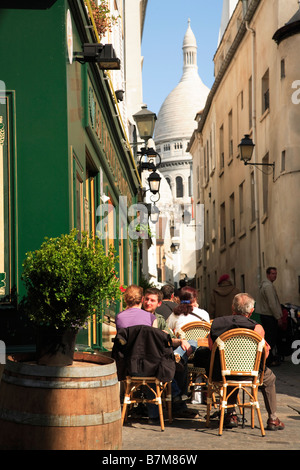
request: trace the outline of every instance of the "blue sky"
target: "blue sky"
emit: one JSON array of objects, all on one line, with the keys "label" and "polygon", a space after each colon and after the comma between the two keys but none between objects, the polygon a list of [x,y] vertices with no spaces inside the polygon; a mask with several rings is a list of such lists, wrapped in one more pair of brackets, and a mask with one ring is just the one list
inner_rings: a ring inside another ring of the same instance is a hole
[{"label": "blue sky", "polygon": [[158,114],[160,107],[167,96],[179,82],[182,74],[183,61],[182,48],[183,39],[188,25],[188,19],[191,19],[191,27],[196,38],[198,48],[197,52],[198,72],[204,84],[210,88],[214,81],[213,57],[217,49],[219,29],[220,28],[223,0],[148,0],[142,45],[142,53],[144,57],[143,74],[143,99],[150,110]]}]

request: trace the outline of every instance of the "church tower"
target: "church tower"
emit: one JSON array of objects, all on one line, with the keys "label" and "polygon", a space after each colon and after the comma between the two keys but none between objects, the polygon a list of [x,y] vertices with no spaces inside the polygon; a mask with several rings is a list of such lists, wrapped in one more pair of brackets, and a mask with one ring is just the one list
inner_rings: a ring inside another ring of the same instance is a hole
[{"label": "church tower", "polygon": [[[195,233],[187,224],[183,224],[183,212],[189,213],[188,217],[192,217],[192,157],[186,150],[191,136],[197,126],[196,117],[204,107],[210,90],[203,83],[198,73],[197,58],[197,44],[195,36],[191,28],[190,19],[188,25],[182,44],[183,58],[183,72],[179,83],[170,93],[163,102],[158,114],[154,138],[157,152],[161,155],[161,163],[159,170],[169,184],[172,200],[167,209],[168,214],[171,218],[171,226],[176,229],[172,241],[179,247],[174,256],[174,282],[178,286],[180,278],[183,274],[192,279],[195,274],[195,259],[194,255],[195,243]],[[157,205],[163,210],[163,197]]]}]

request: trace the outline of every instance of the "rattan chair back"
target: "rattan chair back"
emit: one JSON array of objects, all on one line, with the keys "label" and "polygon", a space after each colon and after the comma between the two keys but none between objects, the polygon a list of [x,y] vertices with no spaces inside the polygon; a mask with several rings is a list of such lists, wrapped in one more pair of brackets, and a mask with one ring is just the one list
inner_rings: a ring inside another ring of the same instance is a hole
[{"label": "rattan chair back", "polygon": [[[210,411],[213,395],[218,394],[220,398],[220,419],[219,434],[222,434],[224,415],[224,409],[236,406],[227,404],[228,397],[237,389],[247,393],[249,397],[249,402],[245,403],[238,400],[238,407],[250,407],[252,411],[251,418],[251,426],[254,427],[254,408],[256,408],[262,435],[265,435],[261,417],[257,395],[258,387],[262,385],[263,381],[263,372],[265,368],[266,352],[265,340],[253,330],[242,328],[236,328],[228,331],[219,336],[214,343],[212,350],[208,382],[207,415],[207,425],[209,424],[210,416]],[[219,357],[221,369],[221,381],[213,380],[213,375],[217,349],[219,352]]]},{"label": "rattan chair back", "polygon": [[199,338],[205,338],[209,335],[211,327],[211,323],[204,321],[194,321],[196,322],[191,322],[186,324],[179,329],[184,333],[184,338],[187,340],[196,340]]}]

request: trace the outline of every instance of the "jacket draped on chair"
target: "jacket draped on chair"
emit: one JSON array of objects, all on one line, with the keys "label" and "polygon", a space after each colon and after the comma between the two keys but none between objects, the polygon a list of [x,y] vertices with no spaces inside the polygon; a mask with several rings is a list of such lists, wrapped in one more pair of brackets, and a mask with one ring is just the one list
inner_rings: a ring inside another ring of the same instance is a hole
[{"label": "jacket draped on chair", "polygon": [[125,380],[127,375],[145,377],[151,376],[156,377],[162,382],[172,381],[174,377],[176,364],[175,362],[171,339],[170,335],[156,328],[142,325],[119,329],[114,340],[112,355],[116,362],[118,377],[119,380]]}]

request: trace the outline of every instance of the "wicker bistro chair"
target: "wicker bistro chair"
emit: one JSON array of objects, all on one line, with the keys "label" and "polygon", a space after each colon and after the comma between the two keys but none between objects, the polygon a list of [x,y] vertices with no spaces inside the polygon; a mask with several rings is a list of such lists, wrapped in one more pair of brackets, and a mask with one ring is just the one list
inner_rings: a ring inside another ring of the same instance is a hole
[{"label": "wicker bistro chair", "polygon": [[[172,422],[172,401],[171,382],[162,383],[155,377],[145,377],[127,376],[125,383],[125,390],[122,411],[121,421],[123,425],[127,418],[128,405],[133,405],[139,403],[152,403],[158,406],[161,429],[161,432],[165,430],[163,412],[163,404],[166,405],[168,413],[168,418],[170,425]],[[152,399],[146,398],[144,393],[139,393],[142,387],[146,387],[151,390],[154,396]]]},{"label": "wicker bistro chair", "polygon": [[164,431],[163,404],[167,406],[169,423],[172,423],[172,399],[171,384],[175,373],[176,365],[170,335],[156,328],[144,325],[137,325],[126,328],[119,329],[115,338],[112,352],[112,356],[116,361],[119,382],[120,381],[124,387],[123,404],[122,408],[121,421],[123,425],[127,418],[128,409],[133,407],[139,403],[151,403],[158,406],[159,417],[162,431]]},{"label": "wicker bistro chair", "polygon": [[[262,436],[265,435],[258,399],[258,387],[262,385],[266,357],[265,344],[265,340],[259,335],[252,330],[241,328],[236,328],[228,331],[219,336],[213,345],[208,382],[207,409],[207,418],[206,425],[208,428],[210,421],[210,412],[214,394],[218,394],[220,398],[220,412],[219,435],[222,435],[225,409],[238,405],[241,408],[251,408],[251,427],[254,428],[254,409],[256,409]],[[241,402],[237,393],[237,404],[228,404],[228,399],[236,390],[243,391],[243,396],[246,396],[249,400]],[[213,373],[215,362],[218,358],[217,350],[219,353],[221,372],[221,380],[213,380]],[[228,387],[230,387],[230,391],[228,393]]]},{"label": "wicker bistro chair", "polygon": [[[187,340],[195,340],[207,338],[210,332],[211,326],[210,322],[202,321],[197,321],[195,322],[191,322],[183,325],[179,331],[180,338],[183,338]],[[205,368],[195,367],[192,362],[188,362],[189,383],[189,387],[192,388],[196,386],[206,386],[207,380],[207,372]],[[196,377],[201,377],[201,381],[196,381]],[[193,355],[189,356],[189,361],[192,361]]]}]

